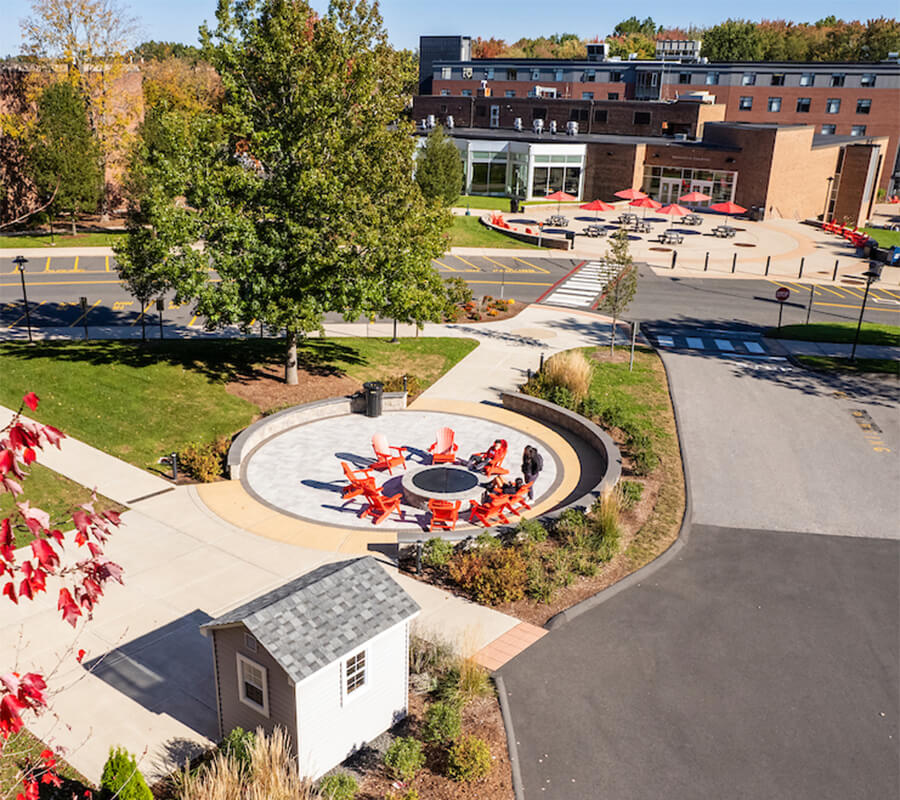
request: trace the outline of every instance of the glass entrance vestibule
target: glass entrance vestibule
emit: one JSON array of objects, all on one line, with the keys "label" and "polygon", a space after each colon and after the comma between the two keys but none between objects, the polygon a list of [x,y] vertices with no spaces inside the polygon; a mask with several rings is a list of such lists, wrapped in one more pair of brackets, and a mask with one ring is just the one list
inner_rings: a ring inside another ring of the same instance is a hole
[{"label": "glass entrance vestibule", "polygon": [[716,171],[677,167],[659,166],[645,166],[642,190],[652,198],[665,205],[679,202],[677,198],[692,192],[699,192],[709,196],[711,200],[690,205],[704,206],[733,200],[736,187],[737,171]]},{"label": "glass entrance vestibule", "polygon": [[464,194],[507,196],[523,199],[538,199],[557,191],[564,191],[580,199],[583,189],[586,147],[582,144],[549,143],[542,144],[497,140],[470,140],[454,138],[464,166]]}]

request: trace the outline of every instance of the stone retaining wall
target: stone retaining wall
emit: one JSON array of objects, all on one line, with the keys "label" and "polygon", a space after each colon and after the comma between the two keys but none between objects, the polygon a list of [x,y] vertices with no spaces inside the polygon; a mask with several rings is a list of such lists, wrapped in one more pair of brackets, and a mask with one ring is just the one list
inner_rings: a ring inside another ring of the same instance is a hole
[{"label": "stone retaining wall", "polygon": [[[262,418],[245,429],[234,439],[228,452],[227,461],[228,473],[231,480],[240,480],[241,465],[248,455],[263,442],[275,435],[303,424],[317,420],[354,413],[363,413],[365,409],[365,396],[361,393],[351,396],[332,398],[292,407]],[[384,392],[383,397],[383,411],[398,411],[406,408],[407,392]]]},{"label": "stone retaining wall", "polygon": [[502,228],[492,224],[488,216],[481,216],[479,219],[485,227],[504,235],[523,242],[546,248],[568,250],[573,248],[574,242],[566,238],[561,238],[557,235],[549,234],[544,234],[540,236],[510,229]]}]

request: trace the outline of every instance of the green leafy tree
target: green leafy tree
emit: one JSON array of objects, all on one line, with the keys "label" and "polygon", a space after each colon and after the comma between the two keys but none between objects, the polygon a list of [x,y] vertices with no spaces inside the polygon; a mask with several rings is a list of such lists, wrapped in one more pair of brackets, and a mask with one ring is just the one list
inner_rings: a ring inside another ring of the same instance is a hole
[{"label": "green leafy tree", "polygon": [[101,797],[105,800],[153,800],[153,795],[138,768],[135,759],[124,748],[111,748],[109,757],[104,767],[101,779]]},{"label": "green leafy tree", "polygon": [[[323,314],[335,310],[350,319],[381,313],[420,323],[440,314],[441,283],[429,262],[443,252],[450,214],[425,200],[412,176],[415,145],[412,124],[403,116],[415,78],[412,61],[390,48],[376,4],[361,0],[333,0],[322,17],[304,0],[219,0],[216,28],[201,27],[202,55],[220,74],[224,93],[220,115],[161,112],[161,140],[143,143],[135,169],[134,212],[130,230],[141,224],[149,230],[139,245],[163,254],[165,277],[175,289],[177,302],[191,301],[210,327],[234,323],[246,328],[254,318],[286,333],[285,375],[287,383],[297,383],[297,336],[320,328]],[[154,258],[141,256],[130,243],[125,255],[146,266]]]},{"label": "green leafy tree", "polygon": [[616,323],[633,299],[637,289],[637,269],[634,265],[629,249],[627,231],[621,227],[613,236],[608,250],[604,257],[609,262],[617,266],[618,270],[607,286],[598,308],[612,317],[611,329],[610,356],[614,351]]},{"label": "green leafy tree", "polygon": [[463,167],[459,152],[452,139],[446,135],[442,126],[436,126],[429,134],[417,157],[415,178],[425,199],[440,201],[443,206],[450,207],[457,201],[461,193],[463,184]]},{"label": "green leafy tree", "polygon": [[861,51],[860,55],[863,60],[875,62],[885,60],[890,52],[900,52],[900,20],[882,17],[874,20],[869,20],[861,37],[860,47]]},{"label": "green leafy tree", "polygon": [[613,35],[618,37],[633,34],[638,34],[652,39],[662,30],[662,26],[657,25],[651,17],[647,17],[642,21],[635,16],[629,18],[618,23],[613,30]]},{"label": "green leafy tree", "polygon": [[703,34],[703,55],[714,61],[728,62],[733,61],[757,61],[762,58],[763,50],[763,42],[757,25],[750,21],[730,19],[720,24],[710,28]]},{"label": "green leafy tree", "polygon": [[42,93],[38,102],[37,119],[30,141],[30,160],[33,180],[43,198],[54,197],[50,206],[52,234],[52,213],[61,211],[71,215],[72,233],[76,233],[76,214],[97,209],[103,186],[103,175],[98,142],[89,125],[86,106],[78,90],[66,81],[49,85]]}]

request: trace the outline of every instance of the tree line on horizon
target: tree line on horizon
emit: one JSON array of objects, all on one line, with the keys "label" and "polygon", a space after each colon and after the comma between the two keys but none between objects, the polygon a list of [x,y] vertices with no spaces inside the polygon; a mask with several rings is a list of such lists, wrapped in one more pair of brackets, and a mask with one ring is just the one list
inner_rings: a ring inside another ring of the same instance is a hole
[{"label": "tree line on horizon", "polygon": [[666,39],[699,39],[703,41],[701,54],[714,62],[743,61],[770,61],[825,62],[882,61],[892,52],[900,51],[900,20],[882,17],[865,21],[840,19],[832,14],[813,23],[782,20],[760,20],[729,19],[711,27],[662,26],[649,17],[641,20],[634,16],[618,23],[609,35],[582,38],[572,32],[531,38],[525,37],[511,43],[499,38],[473,38],[472,58],[521,58],[580,59],[586,57],[586,46],[589,42],[606,41],[611,55],[626,58],[634,52],[640,60],[654,58],[656,41]]}]

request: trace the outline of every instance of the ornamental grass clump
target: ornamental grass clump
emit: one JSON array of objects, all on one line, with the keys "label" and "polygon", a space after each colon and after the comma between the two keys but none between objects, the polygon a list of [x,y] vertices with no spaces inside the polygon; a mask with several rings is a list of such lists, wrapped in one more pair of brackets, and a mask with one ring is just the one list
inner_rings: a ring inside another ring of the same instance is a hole
[{"label": "ornamental grass clump", "polygon": [[581,350],[570,350],[555,354],[544,363],[541,375],[544,385],[550,387],[554,386],[566,389],[577,403],[582,402],[587,396],[590,390],[593,373],[593,366]]}]

